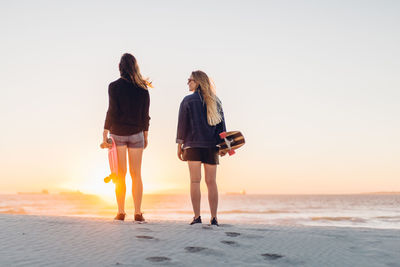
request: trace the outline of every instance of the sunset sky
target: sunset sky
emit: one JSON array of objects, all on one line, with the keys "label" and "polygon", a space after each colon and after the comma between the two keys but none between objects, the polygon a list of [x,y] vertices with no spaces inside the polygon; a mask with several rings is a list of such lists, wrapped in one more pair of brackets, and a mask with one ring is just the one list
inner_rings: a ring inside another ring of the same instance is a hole
[{"label": "sunset sky", "polygon": [[103,179],[109,172],[106,150],[99,149],[108,102],[107,85],[119,77],[118,62],[124,51],[136,56],[143,75],[153,81],[154,87],[151,91],[149,146],[144,153],[142,173],[145,193],[189,193],[188,166],[177,158],[175,141],[179,103],[189,92],[186,83],[192,70],[204,70],[215,82],[218,95],[222,101],[228,130],[241,130],[248,143],[233,156],[221,158],[217,179],[219,191],[276,194],[352,193],[400,190],[400,1],[201,1],[8,1],[0,3],[0,77],[1,81],[0,120],[2,130],[0,159],[1,165],[0,193],[47,190],[51,191],[74,190],[106,196],[114,195],[112,185],[103,183]]}]

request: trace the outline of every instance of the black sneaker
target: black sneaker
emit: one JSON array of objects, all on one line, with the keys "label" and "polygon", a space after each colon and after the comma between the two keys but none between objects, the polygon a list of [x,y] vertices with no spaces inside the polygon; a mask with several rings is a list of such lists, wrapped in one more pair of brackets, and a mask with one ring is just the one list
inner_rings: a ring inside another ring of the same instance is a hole
[{"label": "black sneaker", "polygon": [[217,219],[215,217],[210,221],[211,225],[219,226]]},{"label": "black sneaker", "polygon": [[144,222],[145,220],[143,216],[143,213],[139,213],[141,214],[135,214],[134,218],[135,222]]},{"label": "black sneaker", "polygon": [[201,224],[202,223],[201,216],[200,216],[197,218],[194,217],[192,222],[189,224],[192,225],[199,223]]},{"label": "black sneaker", "polygon": [[126,214],[124,213],[118,213],[114,219],[115,220],[124,221]]}]

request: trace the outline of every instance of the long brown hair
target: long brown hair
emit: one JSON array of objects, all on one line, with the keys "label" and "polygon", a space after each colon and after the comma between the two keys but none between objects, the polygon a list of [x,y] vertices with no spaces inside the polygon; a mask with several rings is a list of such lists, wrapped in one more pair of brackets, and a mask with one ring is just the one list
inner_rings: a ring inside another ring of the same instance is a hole
[{"label": "long brown hair", "polygon": [[199,91],[205,102],[207,110],[207,118],[208,124],[212,126],[216,125],[222,121],[222,117],[219,108],[221,104],[217,96],[216,97],[215,86],[210,81],[209,77],[202,71],[198,70],[192,72],[192,76],[194,80],[198,85],[196,90]]},{"label": "long brown hair", "polygon": [[128,78],[135,84],[140,87],[144,89],[148,89],[148,87],[152,87],[150,83],[145,79],[143,79],[136,59],[132,54],[126,53],[122,55],[119,65],[119,69],[120,71],[121,77]]}]

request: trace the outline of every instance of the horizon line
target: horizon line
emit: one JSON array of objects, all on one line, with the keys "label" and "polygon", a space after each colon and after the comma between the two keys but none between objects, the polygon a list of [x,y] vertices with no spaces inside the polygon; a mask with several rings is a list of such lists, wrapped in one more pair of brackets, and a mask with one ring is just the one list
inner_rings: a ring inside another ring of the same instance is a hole
[{"label": "horizon line", "polygon": [[[400,191],[376,191],[372,192],[336,193],[252,193],[230,192],[220,192],[219,195],[243,196],[250,195],[254,196],[259,195],[268,196],[266,195],[275,196],[286,196],[290,195],[294,196],[308,195],[310,196],[315,195],[381,195],[400,194]],[[100,194],[83,192],[79,190],[73,191],[69,190],[61,191],[56,191],[51,192],[47,190],[43,190],[41,191],[28,191],[6,192],[0,192],[0,195],[30,195],[28,194],[37,195],[55,195],[65,194],[88,195],[92,195],[102,197],[102,195]],[[190,193],[179,193],[157,192],[151,193],[144,193],[143,195],[149,196],[154,195],[187,195]]]}]

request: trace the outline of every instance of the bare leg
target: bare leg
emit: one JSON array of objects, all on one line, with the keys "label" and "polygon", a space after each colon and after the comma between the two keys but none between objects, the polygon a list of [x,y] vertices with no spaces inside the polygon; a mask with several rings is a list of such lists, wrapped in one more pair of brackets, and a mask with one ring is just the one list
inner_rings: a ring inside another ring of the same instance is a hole
[{"label": "bare leg", "polygon": [[135,212],[135,214],[141,214],[141,207],[143,192],[143,186],[141,174],[141,168],[142,160],[143,148],[128,148],[129,162],[129,167],[130,173],[132,180],[132,192],[134,204]]},{"label": "bare leg", "polygon": [[216,218],[217,216],[218,200],[218,190],[216,182],[216,179],[217,165],[204,164],[205,176],[205,180],[207,185],[208,191],[208,197],[211,214],[212,218]]},{"label": "bare leg", "polygon": [[200,189],[201,173],[201,162],[199,161],[188,161],[189,170],[190,174],[190,181],[191,179],[190,187],[191,199],[195,218],[198,218],[200,215],[200,211],[201,193]]},{"label": "bare leg", "polygon": [[125,213],[124,207],[125,205],[126,185],[125,182],[126,170],[126,146],[117,146],[118,166],[118,178],[115,185],[115,190],[118,207],[118,213]]}]

